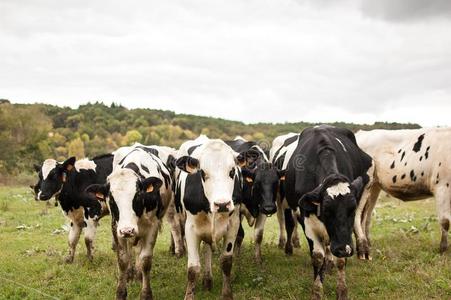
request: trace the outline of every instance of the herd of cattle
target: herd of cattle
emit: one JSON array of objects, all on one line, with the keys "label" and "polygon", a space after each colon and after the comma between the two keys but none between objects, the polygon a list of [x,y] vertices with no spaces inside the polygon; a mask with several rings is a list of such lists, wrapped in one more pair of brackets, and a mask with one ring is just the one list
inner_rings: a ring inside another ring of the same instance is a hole
[{"label": "herd of cattle", "polygon": [[[203,136],[184,142],[178,150],[162,146],[146,146],[139,144],[118,149],[114,153],[77,161],[73,156],[62,163],[49,158],[35,168],[39,175],[39,182],[32,187],[37,200],[48,200],[54,196],[70,221],[68,263],[73,262],[77,244],[83,229],[88,259],[93,260],[93,244],[99,219],[111,212],[112,222],[112,248],[116,251],[119,273],[116,294],[117,299],[125,299],[127,295],[127,282],[133,278],[142,282],[141,299],[152,299],[150,276],[154,247],[162,220],[165,215],[171,230],[171,249],[176,256],[181,257],[187,252],[187,280],[185,299],[194,299],[196,281],[201,272],[199,248],[202,241],[204,249],[202,276],[203,287],[210,290],[212,286],[212,252],[221,247],[220,265],[223,275],[221,299],[232,299],[231,274],[233,256],[238,254],[245,233],[241,224],[244,218],[254,230],[255,256],[257,263],[261,263],[261,247],[266,217],[276,214],[280,225],[279,245],[289,255],[298,244],[297,222],[302,226],[309,246],[314,275],[312,299],[322,298],[322,287],[326,270],[335,265],[338,271],[337,294],[338,299],[347,299],[345,275],[346,258],[352,256],[355,250],[360,259],[371,260],[369,232],[371,217],[380,190],[406,201],[435,196],[441,231],[440,252],[446,252],[451,206],[451,175],[450,171],[451,129],[443,128],[389,131],[385,130],[359,131],[356,135],[346,129],[323,125],[303,130],[300,134],[291,133],[275,138],[269,152],[262,149],[256,142],[246,141],[239,137],[232,141],[224,141]],[[351,237],[354,231],[356,248]]]}]

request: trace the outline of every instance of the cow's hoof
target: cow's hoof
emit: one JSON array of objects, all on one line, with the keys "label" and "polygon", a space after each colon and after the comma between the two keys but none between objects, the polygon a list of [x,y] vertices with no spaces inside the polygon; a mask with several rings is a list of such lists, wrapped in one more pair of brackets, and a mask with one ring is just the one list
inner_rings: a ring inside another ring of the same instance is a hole
[{"label": "cow's hoof", "polygon": [[294,248],[299,248],[301,247],[300,242],[301,241],[297,238],[295,239],[293,239],[292,243]]},{"label": "cow's hoof", "polygon": [[177,258],[182,258],[185,254],[185,250],[183,249],[181,249],[175,252],[176,259]]},{"label": "cow's hoof", "polygon": [[185,295],[184,300],[193,300],[195,299],[194,294],[194,292],[189,292],[185,293]]},{"label": "cow's hoof", "polygon": [[64,262],[68,264],[72,264],[74,260],[74,257],[72,256],[66,256],[64,260]]},{"label": "cow's hoof", "polygon": [[347,289],[341,289],[337,290],[337,300],[348,300],[348,298]]},{"label": "cow's hoof", "polygon": [[323,295],[323,287],[321,282],[319,278],[317,279],[316,279],[313,286],[311,295],[310,299],[313,300],[321,300]]},{"label": "cow's hoof", "polygon": [[141,292],[140,299],[143,300],[153,300],[152,290],[150,289],[146,290],[142,290]]},{"label": "cow's hoof", "polygon": [[285,254],[291,256],[293,253],[293,248],[290,244],[289,246],[285,246]]},{"label": "cow's hoof", "polygon": [[442,254],[443,254],[447,251],[448,247],[447,243],[443,243],[443,241],[440,245],[439,253]]},{"label": "cow's hoof", "polygon": [[212,278],[210,277],[204,277],[203,280],[203,289],[209,291],[213,290],[212,289]]},{"label": "cow's hoof", "polygon": [[127,290],[125,289],[118,289],[116,292],[116,300],[126,300],[127,298]]},{"label": "cow's hoof", "polygon": [[325,272],[330,275],[331,275],[333,270],[335,266],[335,265],[334,261],[330,259],[326,259]]},{"label": "cow's hoof", "polygon": [[92,255],[88,255],[87,257],[89,262],[92,263],[93,261],[93,256]]},{"label": "cow's hoof", "polygon": [[283,238],[279,238],[278,248],[283,249],[284,249],[286,243],[286,239]]}]

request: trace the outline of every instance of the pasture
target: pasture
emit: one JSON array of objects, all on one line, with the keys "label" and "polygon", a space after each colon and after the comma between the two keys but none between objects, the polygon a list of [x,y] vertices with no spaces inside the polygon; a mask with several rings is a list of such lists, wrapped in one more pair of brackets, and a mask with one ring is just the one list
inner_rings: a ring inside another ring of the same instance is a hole
[{"label": "pasture", "polygon": [[[59,207],[50,207],[47,214],[43,213],[45,202],[35,202],[28,188],[20,187],[0,187],[0,299],[112,299],[115,294],[117,269],[115,256],[111,248],[110,217],[101,220],[95,246],[94,262],[90,263],[86,258],[83,238],[79,243],[74,263],[69,265],[63,262],[67,249],[67,233],[63,225],[67,222]],[[373,219],[372,233],[373,251],[373,262],[358,261],[355,256],[348,260],[347,279],[349,294],[352,299],[451,299],[451,273],[450,250],[444,255],[438,255],[439,227],[436,218],[434,199],[406,203],[386,197],[379,200]],[[277,246],[278,232],[276,217],[272,216],[267,222],[262,250],[263,262],[261,266],[256,266],[253,259],[252,231],[245,225],[246,235],[240,257],[234,261],[232,273],[235,299],[309,299],[313,275],[305,239],[301,232],[302,245],[291,257],[287,257]],[[186,281],[186,257],[177,259],[169,254],[169,227],[166,222],[156,244],[151,274],[151,283],[155,299],[183,299]],[[197,299],[218,299],[222,282],[217,252],[213,261],[213,292],[203,292],[200,281],[196,291]],[[334,270],[332,275],[327,275],[324,287],[325,298],[335,299],[336,276]],[[129,299],[138,298],[140,286],[134,282],[129,289]]]}]

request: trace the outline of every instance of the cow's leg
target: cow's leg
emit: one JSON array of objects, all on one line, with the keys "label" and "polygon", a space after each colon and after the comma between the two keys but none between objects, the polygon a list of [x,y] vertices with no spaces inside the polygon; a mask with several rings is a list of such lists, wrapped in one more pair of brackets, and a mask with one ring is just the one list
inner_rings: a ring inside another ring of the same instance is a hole
[{"label": "cow's leg", "polygon": [[117,243],[118,243],[116,234],[117,232],[117,224],[113,219],[111,222],[111,229],[113,238],[112,239],[111,249],[114,251],[117,251]]},{"label": "cow's leg", "polygon": [[263,237],[264,227],[266,219],[266,215],[260,213],[257,218],[257,220],[255,226],[254,238],[255,242],[255,259],[258,264],[262,264],[261,250],[261,246]]},{"label": "cow's leg", "polygon": [[381,189],[373,177],[374,169],[373,167],[367,172],[370,176],[370,181],[367,185],[364,190],[356,211],[354,222],[354,231],[356,238],[356,246],[357,254],[359,259],[366,259],[371,260],[370,252],[369,237],[369,228],[371,216]]},{"label": "cow's leg", "polygon": [[325,251],[325,271],[330,274],[332,273],[332,269],[333,269],[335,265],[334,262],[334,258],[330,248],[330,245],[327,245]]},{"label": "cow's leg", "polygon": [[131,260],[131,255],[127,244],[127,240],[121,238],[117,240],[117,250],[116,250],[118,265],[119,274],[117,284],[116,295],[116,299],[122,300],[127,298],[127,282],[129,275],[128,273]]},{"label": "cow's leg", "polygon": [[438,218],[441,228],[441,240],[439,249],[440,253],[445,253],[448,248],[448,233],[450,225],[451,219],[451,188],[444,185],[442,186],[437,186],[435,194],[436,200],[436,206],[437,210]]},{"label": "cow's leg", "polygon": [[237,258],[240,254],[242,244],[245,234],[244,230],[242,226],[242,219],[240,222],[238,231],[237,236],[235,242],[235,248],[234,253],[235,251],[235,255]]},{"label": "cow's leg", "polygon": [[143,300],[149,300],[153,298],[152,290],[150,284],[150,273],[152,264],[153,252],[158,233],[159,221],[157,221],[152,224],[146,237],[141,244],[141,250],[139,256],[139,261],[137,265],[139,271],[142,275],[142,286],[140,298]]},{"label": "cow's leg", "polygon": [[177,217],[175,206],[172,200],[171,203],[168,208],[166,214],[168,223],[170,224],[171,230],[171,246],[170,250],[172,253],[172,242],[174,243],[173,248],[174,249],[173,253],[179,258],[183,256],[185,251],[182,236],[182,228],[180,224],[179,220]]},{"label": "cow's leg", "polygon": [[87,256],[90,262],[93,260],[93,254],[94,246],[93,244],[95,239],[98,222],[92,218],[88,218],[86,221],[87,225],[84,232],[84,238],[87,251]]},{"label": "cow's leg", "polygon": [[194,299],[196,280],[200,271],[199,247],[200,243],[200,237],[196,234],[193,222],[192,217],[188,216],[187,222],[185,226],[185,234],[187,246],[188,262],[188,270],[187,277],[188,280],[185,293],[185,300],[190,300]]},{"label": "cow's leg", "polygon": [[210,244],[204,243],[203,248],[204,252],[204,256],[203,277],[203,288],[211,292],[212,286],[212,248]]},{"label": "cow's leg", "polygon": [[292,212],[293,215],[294,225],[292,237],[292,241],[293,247],[298,248],[300,248],[300,242],[298,226],[298,222],[296,222],[297,217],[296,217],[294,212]]},{"label": "cow's leg", "polygon": [[314,241],[314,248],[312,252],[312,257],[311,255],[313,269],[314,273],[314,282],[312,292],[311,299],[322,299],[323,293],[323,286],[325,267],[325,253],[323,248],[316,248],[318,242]]},{"label": "cow's leg", "polygon": [[285,224],[287,236],[285,247],[285,252],[288,256],[293,254],[292,235],[294,227],[294,222],[292,212],[292,210],[288,208],[284,212]]},{"label": "cow's leg", "polygon": [[286,232],[285,223],[284,210],[282,206],[282,201],[278,199],[277,202],[277,218],[279,226],[279,242],[278,246],[280,249],[284,249],[286,242]]},{"label": "cow's leg", "polygon": [[67,263],[71,263],[73,262],[76,249],[80,236],[82,230],[82,226],[77,222],[71,222],[71,226],[69,231],[68,238],[69,252],[65,259],[66,264]]},{"label": "cow's leg", "polygon": [[240,223],[239,211],[239,207],[236,207],[234,213],[230,217],[228,230],[224,238],[224,246],[220,260],[220,263],[223,275],[223,283],[221,297],[224,300],[229,300],[233,299],[233,296],[231,282],[231,272],[233,260],[233,249],[235,241],[238,231]]},{"label": "cow's leg", "polygon": [[337,258],[337,267],[338,271],[337,286],[337,299],[340,300],[344,300],[348,299],[348,295],[346,281],[345,267],[346,265],[346,258]]}]

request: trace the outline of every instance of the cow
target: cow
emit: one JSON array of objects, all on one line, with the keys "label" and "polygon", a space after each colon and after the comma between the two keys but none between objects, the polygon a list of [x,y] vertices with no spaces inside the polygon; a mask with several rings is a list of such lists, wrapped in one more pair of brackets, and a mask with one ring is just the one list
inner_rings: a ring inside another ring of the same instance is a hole
[{"label": "cow", "polygon": [[[372,156],[376,165],[376,180],[372,186],[370,192],[366,194],[368,205],[363,223],[366,236],[369,241],[369,230],[372,212],[381,189],[390,195],[404,201],[420,200],[434,196],[436,200],[436,205],[441,232],[440,253],[445,253],[448,247],[448,232],[451,220],[451,158],[449,154],[451,150],[451,128],[425,128],[421,129],[397,130],[383,130],[361,131],[357,132],[356,136],[359,146]],[[369,246],[366,250],[369,253]]]},{"label": "cow", "polygon": [[117,246],[116,250],[119,274],[116,291],[116,299],[127,299],[127,281],[133,272],[132,249],[135,246],[137,255],[136,259],[137,277],[141,277],[142,282],[141,293],[141,299],[153,299],[152,290],[150,284],[150,272],[152,264],[153,252],[159,230],[164,216],[173,199],[172,180],[170,172],[165,164],[159,157],[144,149],[135,148],[122,157],[104,184],[95,184],[87,187],[87,192],[93,193],[106,200],[112,215],[113,228],[112,234]]},{"label": "cow", "polygon": [[107,177],[112,171],[113,154],[106,154],[93,158],[92,160],[87,158],[76,161],[76,157],[71,157],[61,163],[51,159],[46,159],[40,168],[37,168],[39,179],[38,183],[35,187],[36,199],[46,201],[55,197],[59,203],[64,214],[71,221],[68,237],[69,253],[65,259],[66,263],[73,263],[75,252],[81,233],[85,227],[84,236],[88,260],[93,261],[93,241],[94,243],[97,227],[100,219],[109,213],[108,209],[104,201],[99,202],[94,195],[85,192],[85,188],[92,184],[101,183],[105,183]]},{"label": "cow", "polygon": [[[117,149],[114,154],[113,168],[118,167],[120,168],[120,161],[133,150],[136,149],[140,149],[159,157],[159,159],[163,161],[169,171],[174,182],[175,182],[175,156],[177,155],[177,151],[173,148],[165,146],[151,145],[143,145],[139,143],[135,143],[135,144]],[[179,258],[183,256],[185,252],[185,247],[183,237],[183,231],[184,219],[182,214],[177,214],[175,208],[174,202],[172,200],[166,212],[166,219],[170,226],[171,236],[170,252]]]},{"label": "cow", "polygon": [[[288,205],[285,198],[285,189],[284,185],[285,181],[283,174],[286,170],[288,162],[292,155],[296,147],[299,136],[299,133],[289,133],[284,135],[279,136],[274,139],[270,150],[269,157],[270,160],[276,168],[280,171],[282,175],[280,178],[279,191],[277,195],[277,217],[279,225],[279,248],[284,249],[287,255],[291,255],[293,252],[293,247],[298,248],[300,247],[300,243],[297,224],[291,210]],[[293,227],[293,231],[291,240],[287,240],[286,235],[286,227],[288,226],[289,228]],[[286,226],[286,222],[290,225]]]},{"label": "cow", "polygon": [[[323,285],[325,270],[332,264],[335,257],[338,270],[337,299],[347,299],[347,290],[345,278],[345,270],[346,258],[353,255],[352,234],[356,213],[364,188],[370,180],[368,174],[373,164],[371,157],[358,147],[353,133],[349,130],[325,125],[315,127],[307,128],[299,135],[297,144],[287,164],[285,183],[286,200],[290,208],[295,211],[307,239],[310,251],[314,274],[314,282],[312,292],[312,299],[320,299],[323,294]],[[287,227],[287,237],[289,241],[292,228]]]},{"label": "cow", "polygon": [[[279,181],[283,174],[269,162],[267,155],[261,147],[255,142],[247,141],[240,137],[236,137],[234,141],[225,141],[235,152],[239,153],[238,160],[240,164],[243,178],[243,193],[241,211],[248,210],[243,215],[250,215],[256,219],[254,227],[255,255],[255,259],[258,264],[262,263],[261,250],[261,246],[266,218],[277,212],[276,197],[279,186]],[[244,235],[244,231],[240,221],[240,226],[236,243],[236,248],[240,248]]]},{"label": "cow", "polygon": [[237,159],[238,154],[222,141],[217,139],[210,139],[205,136],[201,136],[195,140],[188,141],[181,145],[178,154],[176,164],[179,170],[177,179],[176,196],[176,205],[178,212],[186,214],[185,233],[188,257],[187,276],[187,284],[185,292],[185,299],[194,299],[196,280],[200,272],[199,246],[203,241],[205,253],[203,272],[203,287],[210,291],[212,287],[212,271],[211,266],[212,252],[216,247],[216,243],[223,238],[223,248],[220,260],[223,276],[222,299],[233,299],[231,284],[231,274],[234,245],[236,239],[240,221],[240,207],[242,192],[242,181],[241,174]]}]

